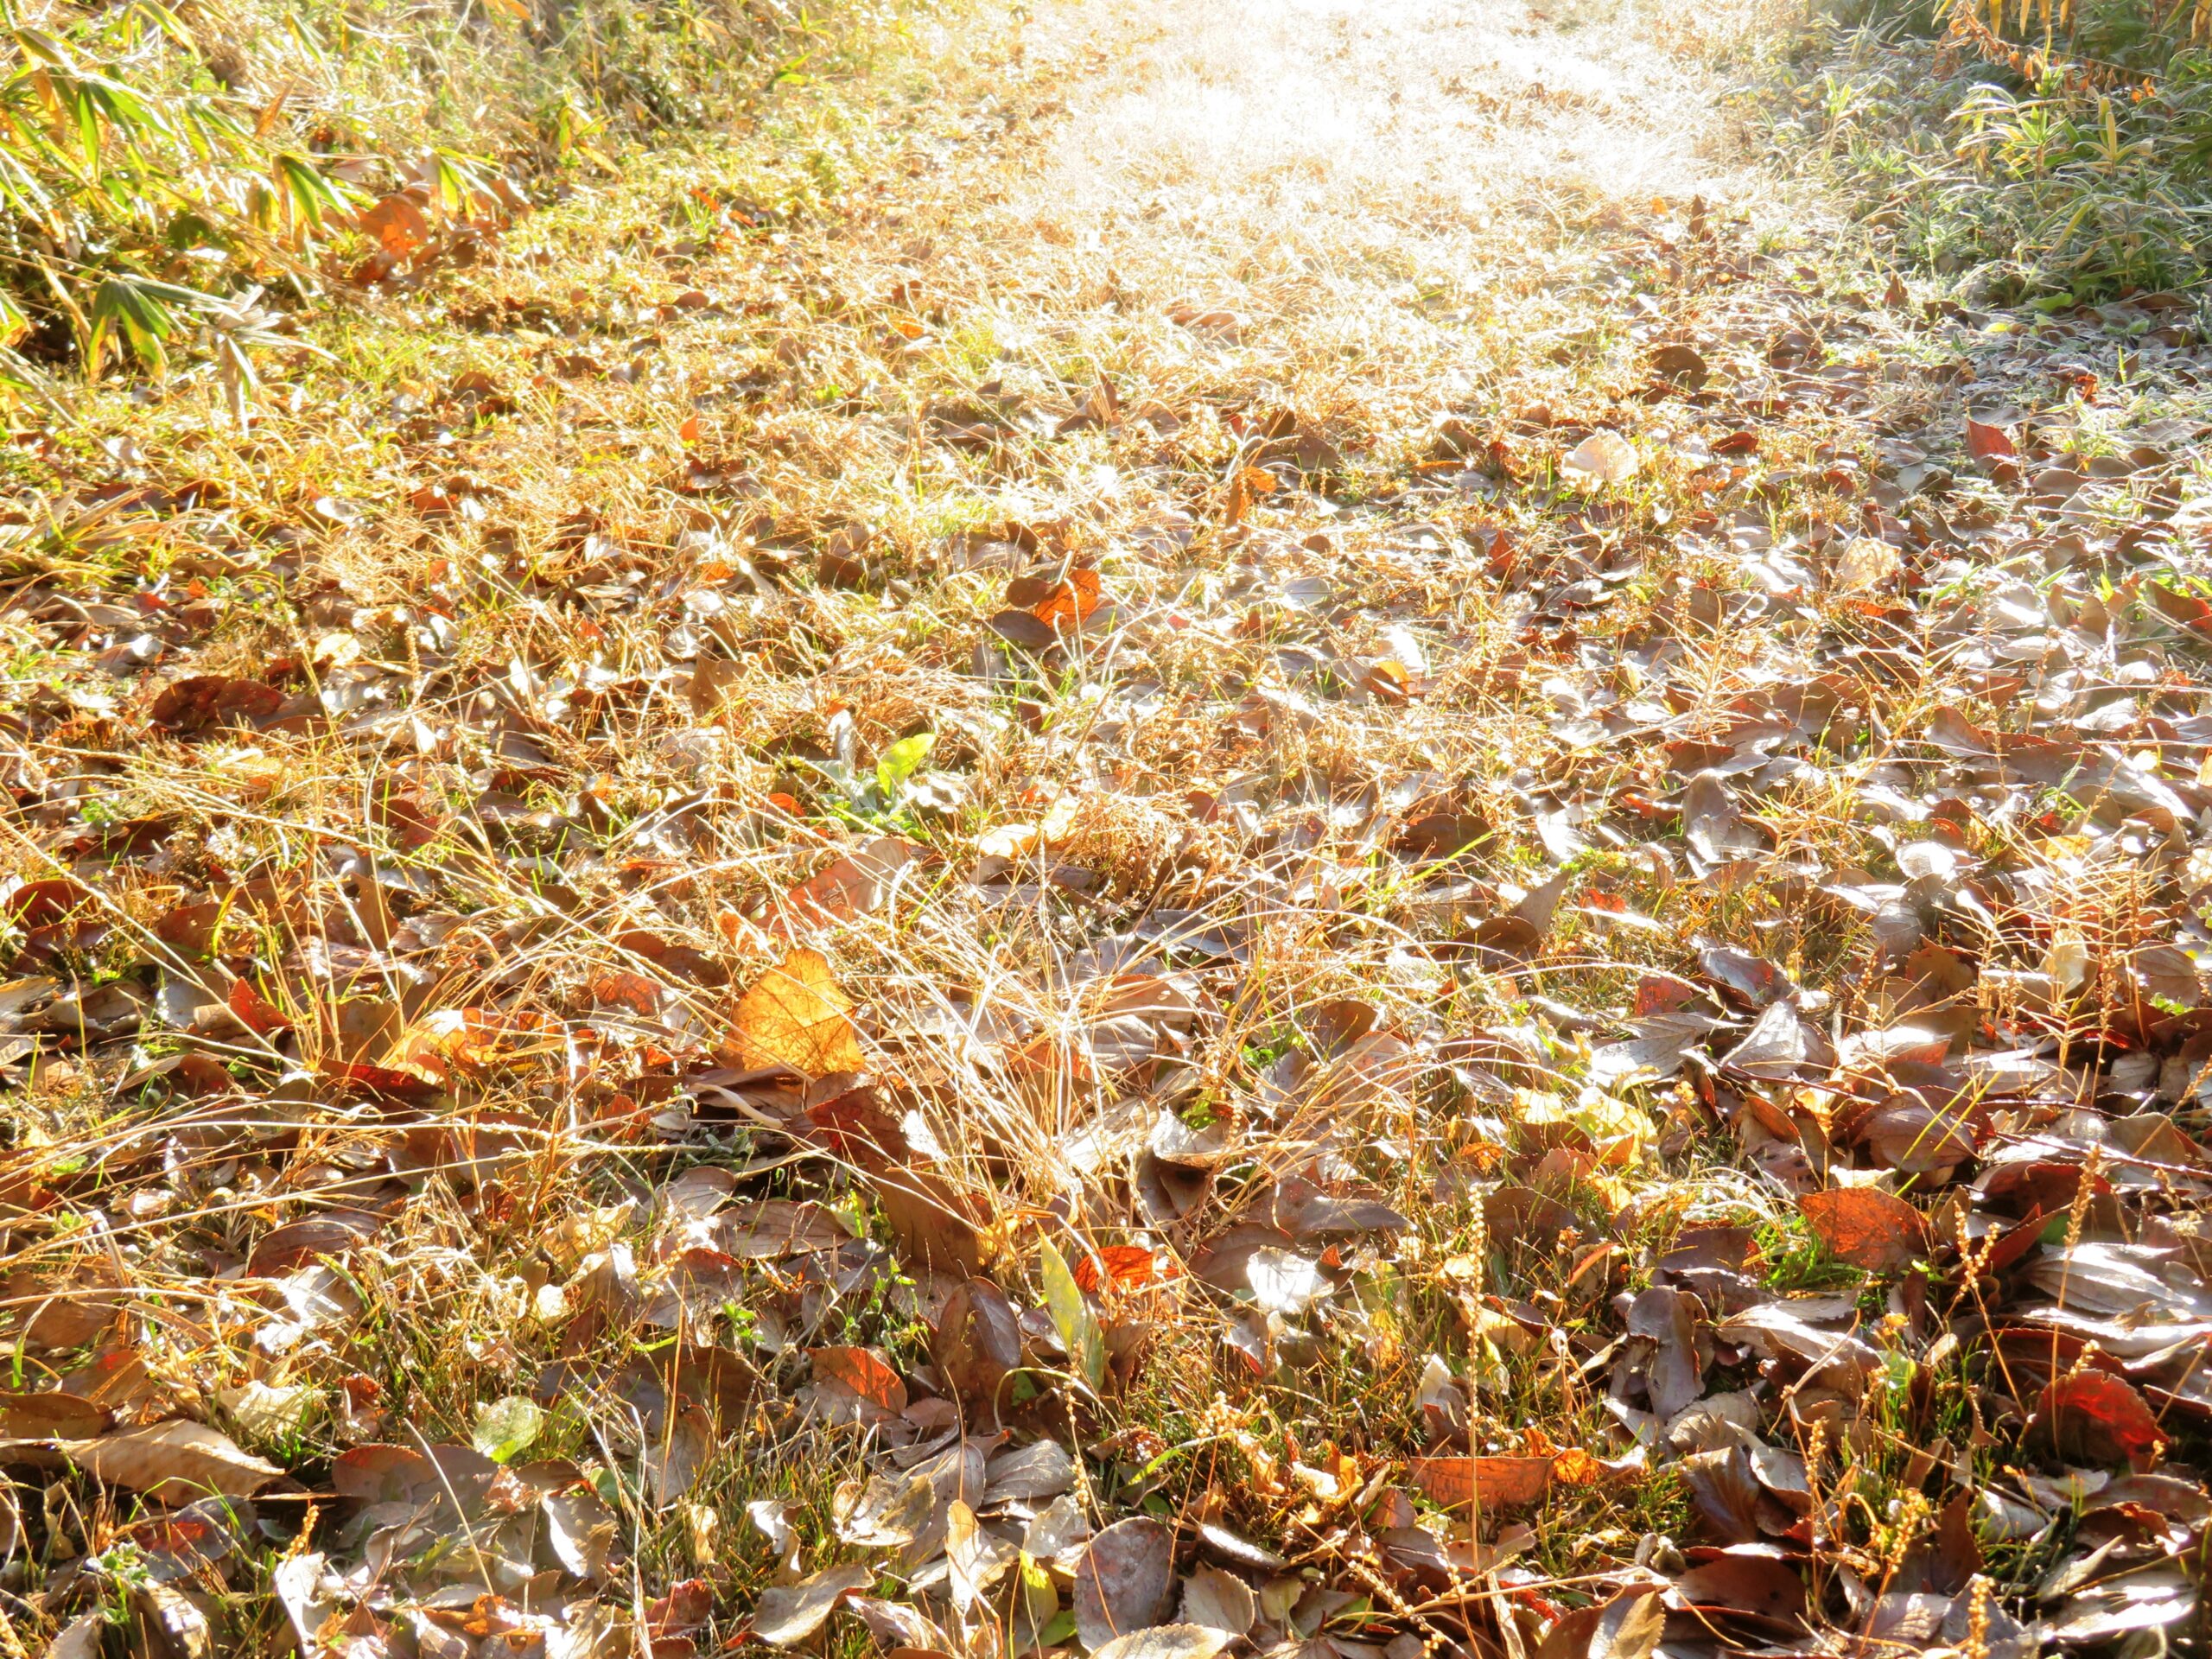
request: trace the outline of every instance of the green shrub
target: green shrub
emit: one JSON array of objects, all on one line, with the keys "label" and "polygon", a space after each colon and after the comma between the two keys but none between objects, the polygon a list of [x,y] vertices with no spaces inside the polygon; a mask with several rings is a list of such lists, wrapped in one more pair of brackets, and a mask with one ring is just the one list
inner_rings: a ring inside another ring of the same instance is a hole
[{"label": "green shrub", "polygon": [[1816,31],[1811,73],[1797,86],[1794,121],[1833,179],[1863,199],[1870,222],[1904,259],[1940,272],[1967,273],[1987,299],[2102,299],[2133,289],[2181,289],[2202,283],[2211,265],[2202,245],[2212,223],[2212,53],[2190,37],[2196,24],[2187,3],[2162,10],[2133,0],[2057,12],[2007,10],[2000,35],[1989,12],[1900,0],[1863,0]]},{"label": "green shrub", "polygon": [[378,243],[361,212],[398,192],[405,200],[384,216],[387,247],[448,221],[499,219],[522,201],[512,177],[607,159],[602,148],[635,135],[709,123],[747,92],[800,73],[826,39],[821,22],[785,0],[247,0],[170,10],[154,0],[82,5],[67,0],[0,0],[0,374],[21,385],[65,365],[93,373],[123,356],[158,371],[186,340],[215,355],[235,384],[251,380],[249,346],[271,340],[283,298],[317,290]]}]

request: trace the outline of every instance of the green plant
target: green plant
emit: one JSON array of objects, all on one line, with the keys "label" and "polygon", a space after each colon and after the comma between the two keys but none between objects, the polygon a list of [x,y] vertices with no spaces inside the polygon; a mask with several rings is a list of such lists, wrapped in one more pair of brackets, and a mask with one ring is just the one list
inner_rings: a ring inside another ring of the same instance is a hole
[{"label": "green plant", "polygon": [[390,265],[354,264],[356,248],[423,264],[433,227],[483,228],[523,204],[506,177],[575,166],[613,167],[606,148],[617,136],[702,125],[824,51],[831,37],[822,17],[726,0],[658,0],[645,5],[496,2],[486,10],[273,4],[213,18],[145,0],[105,8],[64,0],[0,0],[0,379],[22,388],[68,365],[93,378],[118,359],[161,374],[187,358],[212,364],[240,419],[257,386],[254,349],[303,344],[283,331],[283,300],[329,295],[345,276],[382,277]]},{"label": "green plant", "polygon": [[105,349],[118,343],[149,366],[164,367],[171,341],[190,318],[208,328],[228,374],[246,376],[245,346],[266,341],[270,315],[257,306],[261,282],[298,274],[313,241],[345,219],[356,192],[279,136],[276,105],[258,115],[213,79],[191,32],[175,13],[149,0],[99,11],[48,6],[27,19],[16,0],[0,4],[0,346],[18,378],[34,357],[52,360],[72,350],[97,374]]},{"label": "green plant", "polygon": [[2109,4],[1985,15],[1964,0],[1933,7],[1904,0],[1872,0],[1843,7],[1815,29],[1809,70],[1796,88],[1794,127],[1808,137],[1824,177],[1861,200],[1868,223],[1904,260],[1940,274],[1971,276],[1975,290],[1991,301],[2094,302],[2133,290],[2189,288],[2205,274],[2200,248],[2212,204],[2212,61],[2191,11],[2120,0]]}]

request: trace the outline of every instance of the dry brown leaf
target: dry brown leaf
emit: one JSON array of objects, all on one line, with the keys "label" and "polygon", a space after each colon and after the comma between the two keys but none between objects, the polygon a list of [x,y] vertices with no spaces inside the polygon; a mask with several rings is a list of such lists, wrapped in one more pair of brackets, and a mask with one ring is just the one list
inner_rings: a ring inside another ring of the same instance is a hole
[{"label": "dry brown leaf", "polygon": [[1175,1587],[1173,1531],[1165,1522],[1149,1516],[1135,1516],[1104,1529],[1091,1540],[1075,1571],[1074,1608],[1077,1630],[1086,1646],[1096,1650],[1118,1637],[1147,1630],[1167,1611]]},{"label": "dry brown leaf", "polygon": [[1018,1317],[1003,1293],[986,1279],[969,1279],[955,1289],[946,1305],[931,1344],[931,1353],[945,1381],[960,1398],[970,1402],[987,1416],[995,1416],[1004,1379],[1021,1364],[1021,1335]]},{"label": "dry brown leaf", "polygon": [[772,1646],[788,1647],[804,1641],[823,1625],[839,1601],[849,1593],[867,1588],[876,1578],[873,1569],[855,1564],[825,1569],[792,1586],[774,1587],[762,1593],[754,1613],[751,1634]]},{"label": "dry brown leaf", "polygon": [[912,1168],[882,1172],[871,1183],[902,1255],[912,1265],[970,1275],[980,1272],[997,1254],[1002,1230],[994,1226],[988,1200],[980,1193],[957,1189],[927,1170]]},{"label": "dry brown leaf", "polygon": [[899,836],[881,836],[870,841],[791,890],[786,896],[787,912],[776,919],[774,929],[787,933],[796,926],[834,925],[874,911],[902,871],[927,856],[925,849]]},{"label": "dry brown leaf", "polygon": [[204,1425],[180,1419],[121,1431],[93,1440],[61,1444],[69,1459],[104,1483],[123,1486],[166,1503],[181,1503],[210,1495],[233,1497],[249,1497],[283,1473],[276,1465],[245,1452],[227,1436]]}]

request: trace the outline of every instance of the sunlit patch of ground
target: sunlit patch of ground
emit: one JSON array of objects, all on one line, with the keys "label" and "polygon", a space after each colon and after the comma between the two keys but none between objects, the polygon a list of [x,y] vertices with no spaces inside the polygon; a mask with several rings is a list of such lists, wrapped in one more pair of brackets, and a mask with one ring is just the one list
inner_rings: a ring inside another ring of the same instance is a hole
[{"label": "sunlit patch of ground", "polygon": [[[1086,1525],[1153,1507],[1268,1538],[1323,1574],[1404,1455],[1436,1442],[1578,1474],[1522,1539],[1548,1590],[1681,1566],[1688,1501],[1655,1464],[1592,1472],[1626,1445],[1604,1390],[1665,1402],[1621,1353],[1616,1306],[1682,1221],[1738,1223],[1753,1289],[1878,1287],[1814,1249],[1787,1185],[1833,1151],[1792,1090],[1724,1056],[1905,1007],[1959,961],[1889,975],[1857,909],[1812,907],[1809,868],[1865,897],[1898,851],[1929,719],[1999,683],[1921,680],[1908,551],[1961,630],[2003,626],[1983,662],[2104,650],[2105,598],[2043,610],[2041,550],[1959,569],[1904,477],[1971,529],[2024,512],[1955,442],[1965,353],[1863,269],[1761,245],[1770,182],[1730,146],[1702,41],[1729,20],[1637,9],[1100,1],[965,22],[885,81],[793,89],[728,143],[592,182],[466,270],[332,315],[343,372],[308,365],[235,436],[202,379],[95,404],[89,443],[24,448],[83,570],[25,575],[8,626],[38,658],[9,715],[22,750],[19,918],[99,903],[100,928],[11,961],[22,1030],[68,1048],[15,1096],[7,1265],[18,1309],[102,1294],[66,1344],[13,1328],[41,1382],[119,1370],[147,1420],[189,1416],[315,1491],[367,1440],[436,1515],[448,1471],[527,1427],[545,1491],[498,1485],[509,1519],[562,1497],[613,1554],[537,1561],[597,1653],[721,1649],[783,1579],[885,1558],[829,1494],[922,1438],[974,1428],[982,1353],[944,1318],[957,1268],[1029,1311],[1028,1445],[1064,1440]],[[389,1573],[293,1497],[228,1567],[240,1647],[272,1645],[271,1569],[289,1557],[365,1659],[427,1605],[513,1617],[442,1520]],[[22,1504],[39,1628],[101,1618],[86,1558],[139,1500],[96,1471],[67,1476],[91,1520]],[[2148,912],[2055,832],[2026,849],[1993,808],[1968,861],[2061,861],[2055,909],[2120,974]],[[1068,1389],[1089,1326],[1048,1289],[1046,1243],[1115,1251],[1143,1282],[1095,1299],[1122,1370]],[[1910,1552],[1928,1470],[1850,1447],[1853,1546]],[[1675,1382],[1748,1401],[1759,1368],[1669,1292]],[[173,507],[156,522],[178,578],[152,624],[137,555],[99,533],[119,476]],[[1224,1266],[1239,1224],[1369,1206]],[[1826,694],[1882,714],[1876,741],[1837,734],[1797,716]],[[233,1403],[249,1384],[298,1392],[280,1434]],[[865,1149],[880,1132],[933,1184],[919,1199]],[[2133,472],[2069,484],[2104,512]],[[1777,748],[1704,772],[1739,734]],[[1066,1565],[1025,1583],[1059,1615]],[[1897,1173],[1847,1147],[1858,1190]],[[2055,981],[2017,938],[2011,979]],[[1560,1271],[1562,1213],[1586,1274]]]}]

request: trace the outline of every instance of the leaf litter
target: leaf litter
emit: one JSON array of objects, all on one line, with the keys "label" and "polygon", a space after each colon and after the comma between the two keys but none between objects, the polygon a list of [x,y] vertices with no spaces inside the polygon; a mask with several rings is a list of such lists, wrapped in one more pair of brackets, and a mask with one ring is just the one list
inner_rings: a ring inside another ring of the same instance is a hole
[{"label": "leaf litter", "polygon": [[[2208,1278],[2209,606],[2194,342],[2137,342],[2136,312],[1984,315],[1801,247],[1673,182],[1639,196],[1523,170],[1538,137],[1579,155],[1626,118],[1520,73],[1497,22],[1389,13],[1363,46],[1378,85],[1457,65],[1513,212],[1408,235],[1423,292],[1267,264],[1253,193],[1103,208],[1110,268],[1058,221],[1129,106],[1148,146],[1185,143],[1148,67],[996,58],[924,128],[861,158],[861,195],[781,208],[691,179],[678,194],[693,251],[663,251],[651,178],[551,226],[609,277],[603,304],[522,251],[441,276],[440,382],[312,415],[378,433],[383,472],[211,485],[169,405],[105,469],[47,433],[12,437],[82,558],[24,569],[0,617],[46,664],[9,705],[7,1339],[1,1589],[51,1653],[289,1642],[314,1655],[668,1655],[861,1640],[914,1654],[1648,1659],[1654,1655],[2167,1651],[2203,1634]],[[557,429],[494,387],[532,385],[572,438],[626,443],[612,489],[532,473]],[[1313,42],[1274,22],[1226,38],[1195,24],[1174,62],[1312,64]],[[1431,189],[1332,152],[1351,216]],[[988,370],[944,344],[986,328]]]}]

